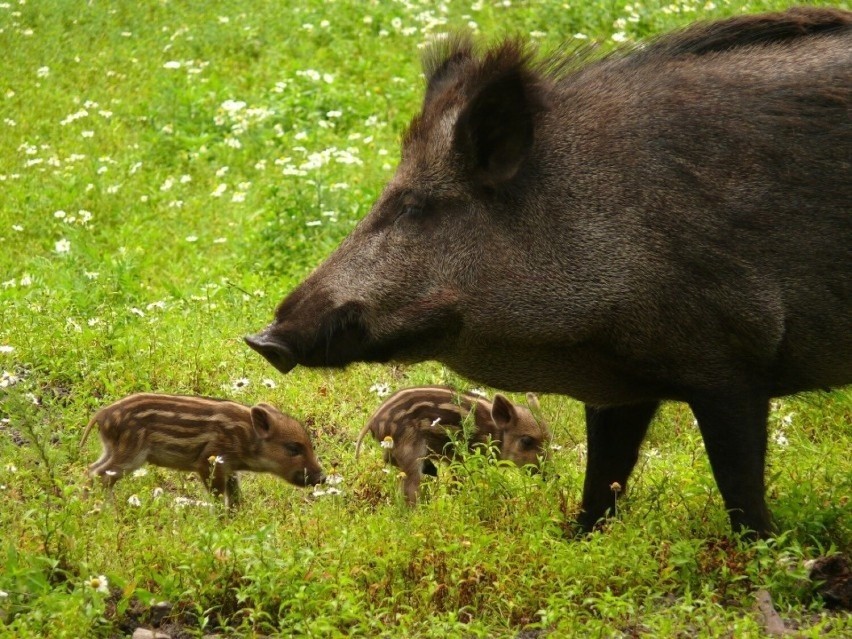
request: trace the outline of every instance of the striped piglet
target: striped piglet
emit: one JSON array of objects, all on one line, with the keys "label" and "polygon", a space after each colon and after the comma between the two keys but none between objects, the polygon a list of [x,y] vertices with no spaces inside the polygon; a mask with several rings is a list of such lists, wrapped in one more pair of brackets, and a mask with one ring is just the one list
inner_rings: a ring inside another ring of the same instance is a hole
[{"label": "striped piglet", "polygon": [[[468,416],[472,417],[472,430],[468,443],[469,447],[486,443],[489,439],[496,444],[501,458],[522,466],[530,465],[537,468],[546,454],[551,435],[546,425],[538,423],[528,408],[514,404],[502,395],[496,393],[493,403],[473,394],[463,394],[447,387],[425,386],[400,390],[388,398],[376,411],[359,434],[356,446],[356,459],[359,455],[362,442],[368,431],[384,446],[385,461],[399,468],[405,473],[403,490],[408,503],[414,505],[418,499],[419,487],[423,474],[437,476],[437,470],[433,462],[447,458],[447,446],[453,442],[450,433],[458,434]],[[526,396],[531,406],[538,409],[537,399],[531,393]]]},{"label": "striped piglet", "polygon": [[239,487],[236,471],[270,472],[297,486],[315,485],[324,481],[323,472],[315,456],[309,435],[303,425],[295,419],[264,403],[249,407],[231,401],[201,397],[141,393],[128,396],[99,410],[86,427],[80,445],[82,449],[92,428],[97,425],[103,448],[102,456],[87,469],[91,479],[99,475],[108,490],[124,475],[148,463],[172,469],[196,472],[209,491],[223,495],[227,506],[232,507],[239,502]]}]

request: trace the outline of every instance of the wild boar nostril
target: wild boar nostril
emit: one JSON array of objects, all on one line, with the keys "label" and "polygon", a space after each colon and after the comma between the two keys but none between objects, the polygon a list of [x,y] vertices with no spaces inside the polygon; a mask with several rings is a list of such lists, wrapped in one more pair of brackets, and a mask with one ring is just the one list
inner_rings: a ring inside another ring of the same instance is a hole
[{"label": "wild boar nostril", "polygon": [[260,333],[252,336],[246,336],[244,339],[247,344],[265,358],[277,369],[283,374],[286,374],[296,366],[296,361],[291,351],[285,346],[275,341],[270,340],[264,333]]}]

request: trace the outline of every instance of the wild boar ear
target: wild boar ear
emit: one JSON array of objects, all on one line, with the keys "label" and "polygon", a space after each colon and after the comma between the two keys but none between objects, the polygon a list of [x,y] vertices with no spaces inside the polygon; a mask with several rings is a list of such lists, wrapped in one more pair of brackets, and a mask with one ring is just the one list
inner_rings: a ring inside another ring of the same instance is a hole
[{"label": "wild boar ear", "polygon": [[271,417],[266,404],[259,404],[251,407],[251,419],[254,430],[260,439],[268,439],[271,433],[271,426],[272,422]]},{"label": "wild boar ear", "polygon": [[492,418],[498,427],[502,430],[506,429],[516,422],[517,417],[515,407],[506,397],[498,393],[494,397],[492,405],[491,414]]},{"label": "wild boar ear", "polygon": [[542,109],[531,75],[521,67],[507,70],[491,78],[479,89],[462,109],[455,126],[454,140],[456,148],[467,160],[476,181],[487,187],[498,187],[514,178],[528,156],[534,142],[536,113]]},{"label": "wild boar ear", "polygon": [[428,47],[422,59],[423,70],[427,84],[424,104],[428,104],[455,82],[467,62],[473,58],[473,43],[469,35],[464,33],[455,33],[446,38],[435,41]]}]

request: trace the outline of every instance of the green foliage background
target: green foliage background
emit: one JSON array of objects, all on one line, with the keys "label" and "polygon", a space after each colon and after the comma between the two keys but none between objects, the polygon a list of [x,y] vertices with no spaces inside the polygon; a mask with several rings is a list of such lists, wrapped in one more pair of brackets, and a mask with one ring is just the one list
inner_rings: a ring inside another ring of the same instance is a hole
[{"label": "green foliage background", "polygon": [[[852,399],[848,390],[777,401],[771,419],[769,498],[782,534],[774,541],[748,545],[729,538],[726,518],[692,416],[683,405],[667,405],[653,427],[629,492],[605,532],[577,542],[568,535],[581,490],[584,459],[582,407],[562,396],[540,398],[557,443],[547,482],[501,466],[484,454],[465,457],[427,485],[425,503],[411,512],[399,500],[396,479],[370,447],[355,465],[352,441],[379,399],[375,389],[429,383],[470,384],[434,363],[410,367],[354,366],[343,372],[297,370],[283,378],[246,347],[240,337],[267,324],[277,301],[325,257],[367,211],[396,164],[400,134],[422,97],[418,47],[440,32],[468,28],[487,41],[506,34],[525,34],[547,51],[563,43],[600,42],[603,50],[701,19],[789,6],[781,1],[637,2],[465,1],[131,2],[12,0],[0,3],[0,367],[0,637],[119,637],[152,622],[151,605],[164,599],[172,605],[161,626],[174,636],[387,636],[391,637],[682,636],[755,636],[761,632],[752,594],[768,588],[784,618],[804,636],[851,636],[850,616],[826,611],[803,579],[803,560],[852,545],[852,467],[847,453],[852,432]],[[141,390],[225,396],[247,403],[266,400],[307,421],[323,464],[343,476],[342,495],[313,496],[265,475],[244,478],[245,508],[229,517],[220,506],[179,505],[175,497],[209,500],[199,483],[159,468],[117,484],[115,503],[80,498],[86,466],[97,457],[95,442],[79,450],[81,429],[96,408]]]}]

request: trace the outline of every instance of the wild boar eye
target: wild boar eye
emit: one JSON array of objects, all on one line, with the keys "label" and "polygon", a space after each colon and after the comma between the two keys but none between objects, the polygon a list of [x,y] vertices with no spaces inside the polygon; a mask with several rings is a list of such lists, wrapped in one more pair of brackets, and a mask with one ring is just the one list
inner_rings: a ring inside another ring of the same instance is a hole
[{"label": "wild boar eye", "polygon": [[409,220],[414,221],[423,219],[426,214],[426,207],[418,204],[404,204],[397,217],[397,221]]},{"label": "wild boar eye", "polygon": [[289,444],[285,444],[285,449],[293,456],[297,456],[302,454],[302,445],[294,443]]},{"label": "wild boar eye", "polygon": [[521,446],[526,450],[532,449],[536,447],[536,442],[534,438],[530,436],[522,436],[520,439]]},{"label": "wild boar eye", "polygon": [[402,215],[413,219],[418,218],[423,216],[425,212],[425,208],[422,206],[414,204],[410,205],[405,205],[403,208]]}]

